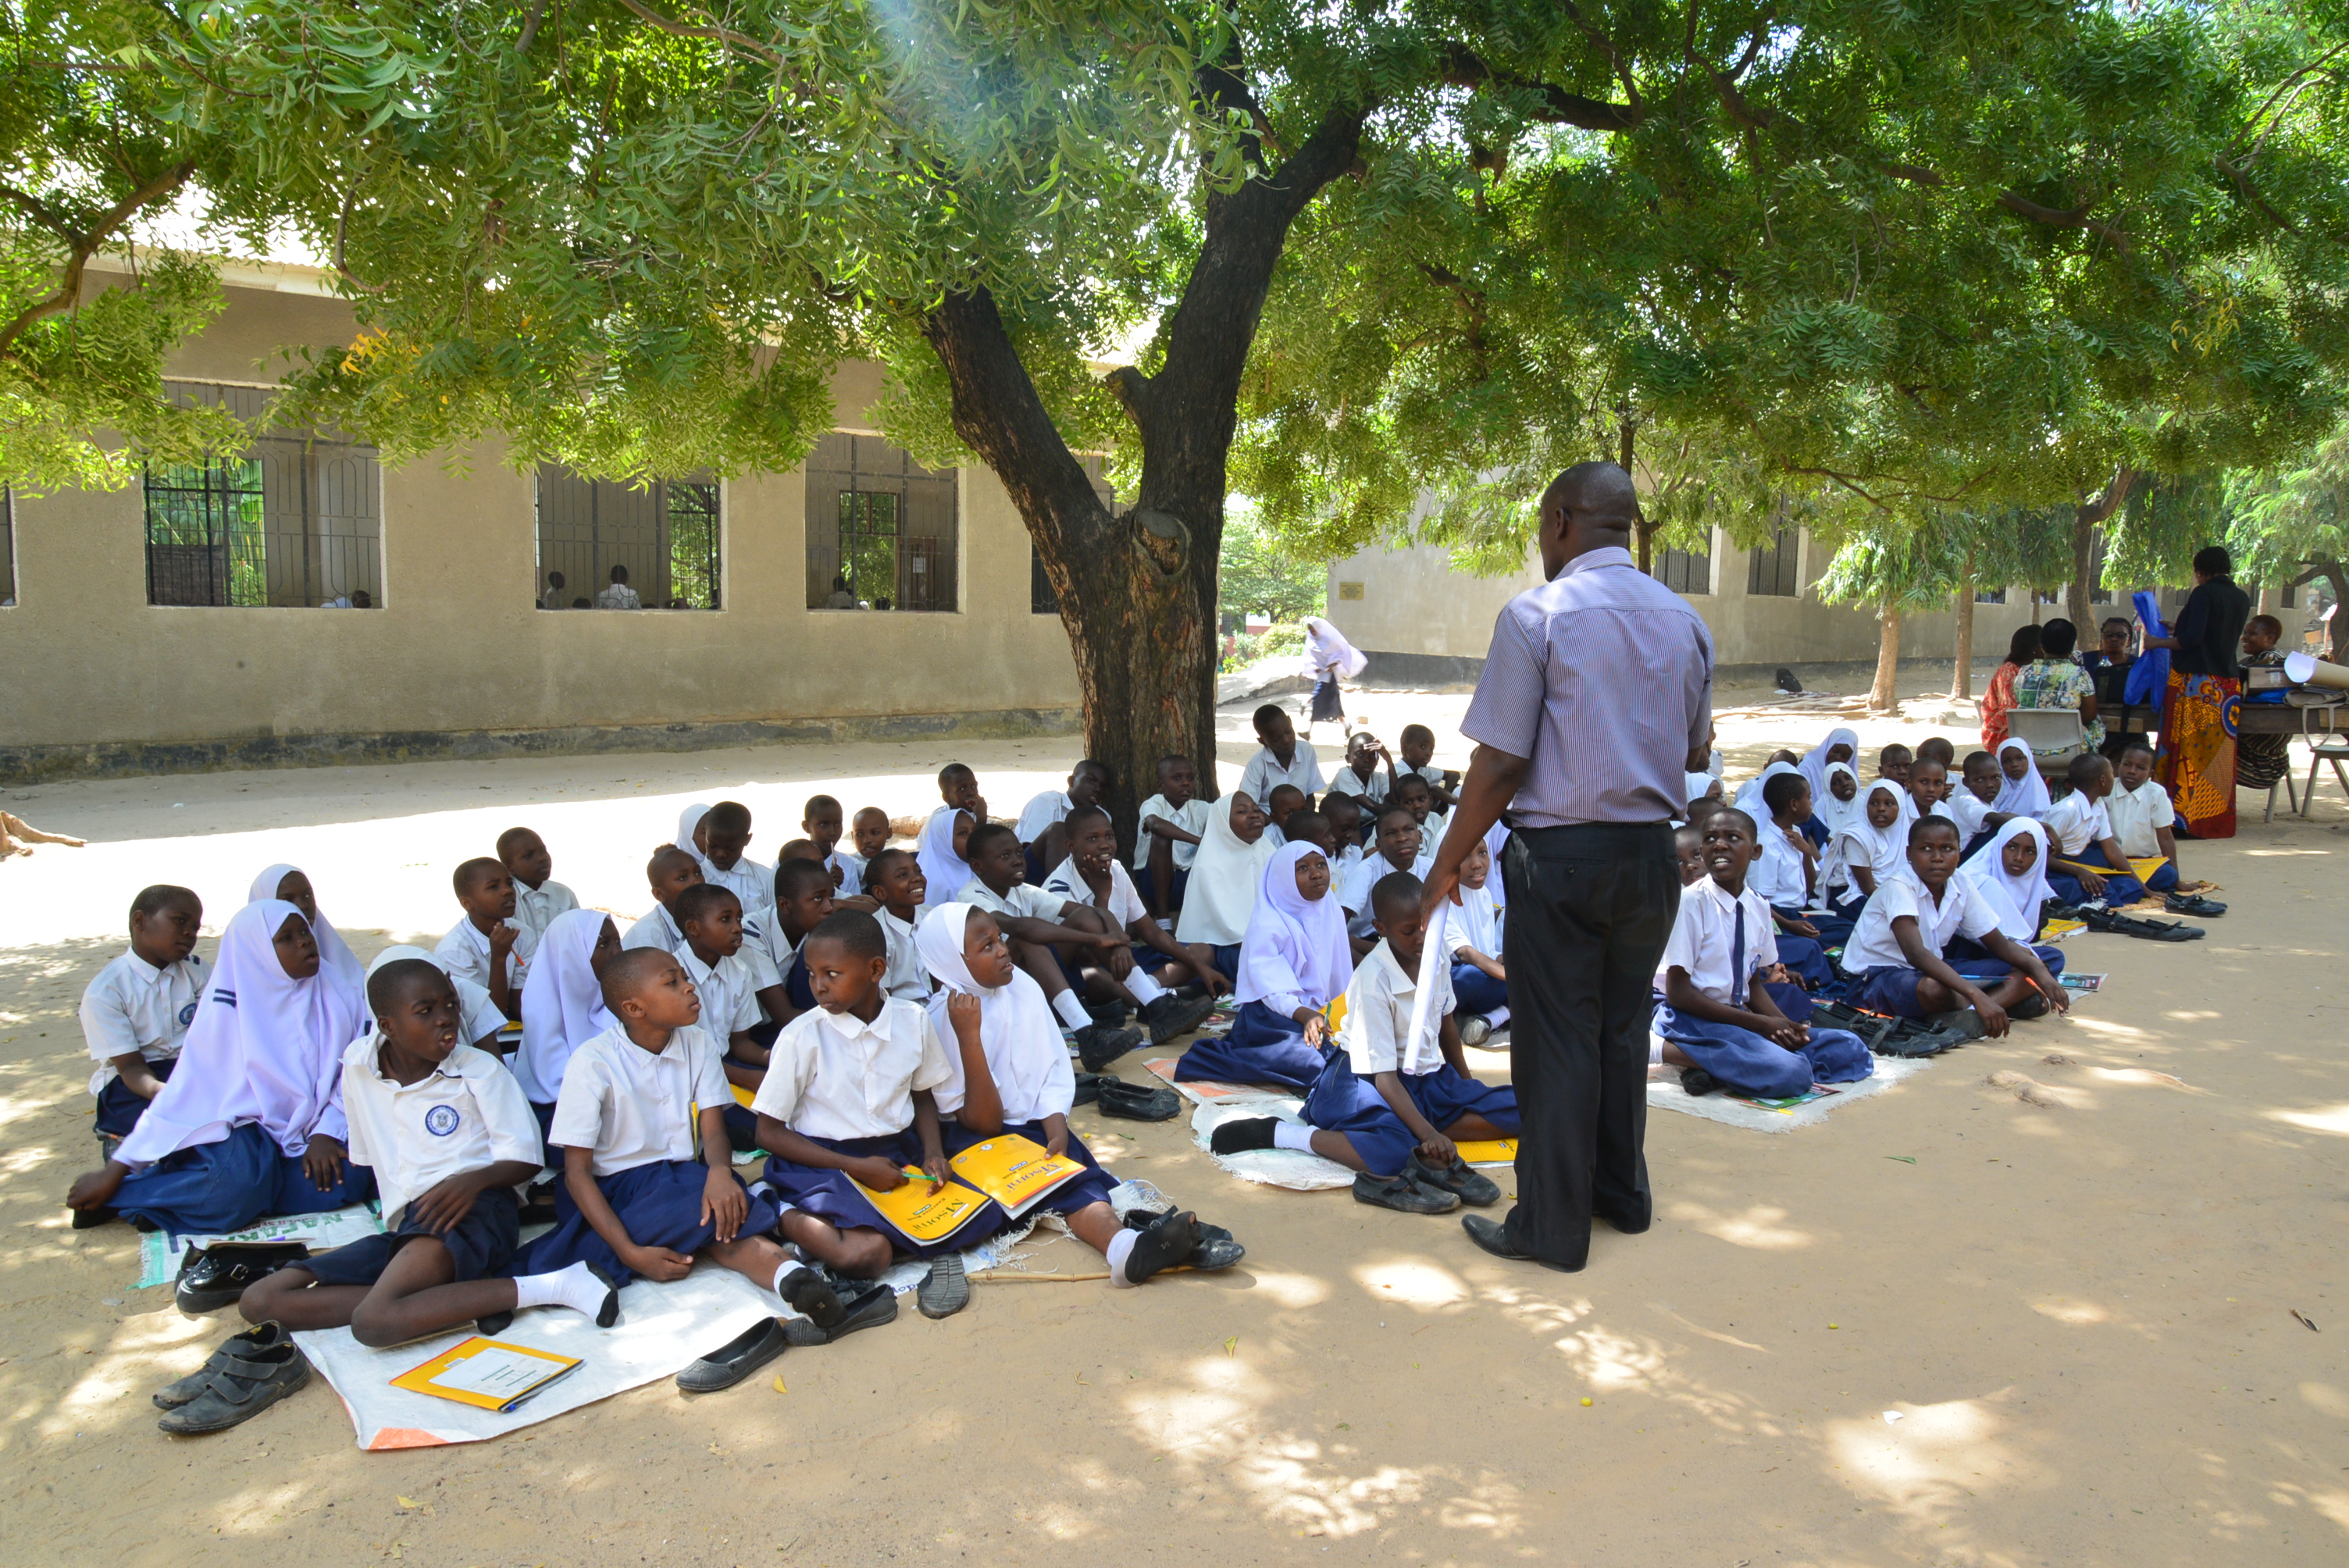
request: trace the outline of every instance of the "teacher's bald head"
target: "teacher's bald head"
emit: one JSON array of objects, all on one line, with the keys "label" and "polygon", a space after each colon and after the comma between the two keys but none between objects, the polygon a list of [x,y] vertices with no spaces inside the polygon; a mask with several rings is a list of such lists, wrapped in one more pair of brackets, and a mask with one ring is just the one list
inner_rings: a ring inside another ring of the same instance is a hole
[{"label": "teacher's bald head", "polygon": [[1575,465],[1558,475],[1545,491],[1540,503],[1540,536],[1546,576],[1555,577],[1568,561],[1593,549],[1627,546],[1640,516],[1637,490],[1630,475],[1615,462],[1601,460]]}]

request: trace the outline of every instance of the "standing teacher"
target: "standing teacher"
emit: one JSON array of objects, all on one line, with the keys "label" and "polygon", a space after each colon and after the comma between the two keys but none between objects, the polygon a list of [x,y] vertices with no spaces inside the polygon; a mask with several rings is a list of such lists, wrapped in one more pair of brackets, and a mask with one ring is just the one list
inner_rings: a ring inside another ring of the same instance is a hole
[{"label": "standing teacher", "polygon": [[1585,1266],[1594,1215],[1631,1234],[1648,1229],[1652,1208],[1643,1151],[1651,986],[1679,907],[1671,820],[1683,810],[1684,773],[1705,768],[1711,730],[1712,644],[1703,623],[1678,596],[1640,571],[1627,547],[1640,511],[1631,477],[1610,461],[1569,468],[1542,496],[1538,538],[1547,583],[1516,597],[1499,616],[1481,680],[1460,728],[1476,743],[1450,826],[1427,876],[1423,913],[1456,896],[1461,861],[1505,812],[1512,830],[1504,855],[1514,1082],[1524,1120],[1516,1167],[1518,1201],[1501,1224],[1472,1214],[1462,1224],[1485,1252],[1573,1272]]}]

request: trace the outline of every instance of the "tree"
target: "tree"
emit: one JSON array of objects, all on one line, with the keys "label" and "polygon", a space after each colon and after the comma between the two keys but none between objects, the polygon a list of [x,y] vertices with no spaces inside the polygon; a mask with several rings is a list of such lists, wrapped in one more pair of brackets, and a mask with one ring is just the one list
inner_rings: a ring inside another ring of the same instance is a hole
[{"label": "tree", "polygon": [[[2338,244],[2349,188],[2313,92],[2330,26],[2259,11],[2013,0],[1960,9],[1816,5],[1790,17],[1728,2],[1295,5],[1279,0],[901,0],[877,6],[651,0],[357,0],[330,9],[292,0],[155,0],[122,66],[178,124],[226,150],[202,184],[215,222],[249,235],[287,227],[332,259],[367,329],[358,345],[306,366],[279,413],[365,431],[398,456],[498,430],[516,463],[552,459],[616,478],[790,465],[828,422],[826,376],[843,354],[876,353],[894,372],[885,426],[930,460],[973,452],[1018,505],[1058,597],[1085,697],[1087,750],[1113,763],[1122,826],[1156,756],[1211,754],[1216,579],[1241,400],[1266,449],[1243,462],[1276,530],[1308,521],[1327,539],[1399,525],[1425,485],[1486,505],[1531,494],[1567,452],[1586,453],[1589,409],[1677,434],[1723,469],[1899,511],[2038,488],[2228,435],[2263,452],[2330,402],[2323,374],[2349,344]],[[1072,451],[1112,447],[1133,510],[1112,518]],[[1141,363],[1100,377],[1092,356],[1138,322],[1156,325]],[[2084,407],[2173,409],[2159,436]],[[1276,483],[1281,438],[1300,468]]]},{"label": "tree", "polygon": [[2330,588],[2335,608],[2331,618],[2327,660],[2349,664],[2349,614],[2339,607],[2349,601],[2349,428],[2344,428],[2317,445],[2303,461],[2292,467],[2232,475],[2226,487],[2226,501],[2232,517],[2226,538],[2240,576],[2256,581],[2309,581],[2321,577]]},{"label": "tree", "polygon": [[1293,622],[1325,612],[1328,573],[1325,563],[1290,554],[1283,542],[1266,537],[1249,508],[1239,506],[1229,516],[1223,538],[1218,574],[1219,608],[1226,614],[1260,612],[1278,622]]},{"label": "tree", "polygon": [[1902,617],[1909,613],[1942,608],[1961,587],[1964,559],[1963,542],[1955,530],[1920,528],[1859,533],[1840,545],[1816,585],[1822,602],[1863,603],[1876,610],[1881,629],[1878,665],[1868,700],[1871,710],[1889,711],[1898,707],[1898,670]]}]

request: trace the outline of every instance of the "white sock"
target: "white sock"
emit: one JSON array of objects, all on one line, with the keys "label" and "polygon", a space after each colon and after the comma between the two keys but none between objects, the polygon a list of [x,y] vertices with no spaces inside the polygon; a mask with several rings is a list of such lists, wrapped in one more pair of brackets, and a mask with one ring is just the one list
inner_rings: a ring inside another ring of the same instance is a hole
[{"label": "white sock", "polygon": [[1311,1136],[1314,1130],[1303,1124],[1277,1120],[1273,1130],[1274,1148],[1312,1152]]},{"label": "white sock", "polygon": [[1071,1027],[1081,1029],[1091,1026],[1094,1021],[1079,1002],[1072,990],[1064,990],[1052,999],[1052,1006],[1057,1016]]},{"label": "white sock", "polygon": [[1661,1065],[1663,1058],[1663,1039],[1651,1032],[1650,1039],[1649,1066]]},{"label": "white sock", "polygon": [[781,1295],[781,1286],[793,1273],[806,1269],[808,1265],[796,1258],[788,1258],[778,1267],[770,1287],[778,1297]]},{"label": "white sock", "polygon": [[556,1272],[515,1277],[517,1310],[546,1305],[568,1306],[592,1317],[600,1313],[609,1288],[590,1271],[585,1262],[576,1262]]},{"label": "white sock", "polygon": [[1169,993],[1150,975],[1137,969],[1125,981],[1126,988],[1133,997],[1138,1006],[1145,1007]]},{"label": "white sock", "polygon": [[1127,1229],[1119,1232],[1111,1241],[1105,1253],[1109,1266],[1111,1285],[1114,1288],[1132,1288],[1135,1283],[1125,1276],[1125,1265],[1140,1238],[1139,1233]]},{"label": "white sock", "polygon": [[1509,1021],[1510,1009],[1505,1005],[1491,1011],[1485,1015],[1488,1025],[1495,1029],[1500,1028]]}]

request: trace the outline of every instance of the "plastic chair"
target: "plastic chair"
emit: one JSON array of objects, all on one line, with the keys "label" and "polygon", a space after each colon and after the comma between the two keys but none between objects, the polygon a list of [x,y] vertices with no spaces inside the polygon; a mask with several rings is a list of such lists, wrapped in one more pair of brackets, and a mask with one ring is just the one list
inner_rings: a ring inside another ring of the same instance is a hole
[{"label": "plastic chair", "polygon": [[2306,785],[2297,804],[2298,814],[2305,818],[2313,808],[2314,793],[2322,766],[2329,761],[2345,796],[2349,796],[2349,772],[2344,772],[2344,762],[2349,762],[2349,738],[2334,734],[2320,741],[2311,737],[2311,764]]},{"label": "plastic chair", "polygon": [[2077,708],[2043,709],[2017,707],[2007,712],[2008,735],[2029,745],[2044,775],[2060,774],[2072,758],[2085,751],[2085,727]]}]

